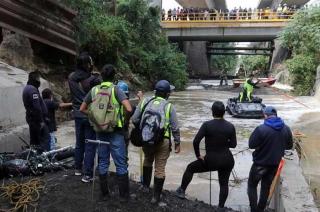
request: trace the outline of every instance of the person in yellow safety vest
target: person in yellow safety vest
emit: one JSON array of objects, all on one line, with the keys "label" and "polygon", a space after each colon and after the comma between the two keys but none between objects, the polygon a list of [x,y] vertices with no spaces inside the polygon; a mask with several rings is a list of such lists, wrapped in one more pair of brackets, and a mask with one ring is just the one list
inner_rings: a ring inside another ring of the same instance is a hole
[{"label": "person in yellow safety vest", "polygon": [[[94,96],[102,85],[111,89],[111,102],[112,106],[116,109],[116,123],[117,123],[112,132],[96,132],[96,139],[100,141],[105,141],[110,142],[110,145],[99,145],[98,154],[99,161],[98,164],[100,182],[101,196],[101,200],[106,200],[109,198],[108,179],[108,172],[110,161],[110,153],[112,157],[116,167],[117,180],[119,188],[119,194],[121,203],[129,200],[129,182],[128,169],[126,153],[126,147],[124,137],[123,128],[125,121],[129,116],[127,115],[132,112],[132,108],[128,99],[124,92],[117,86],[113,85],[113,81],[115,76],[116,71],[113,65],[107,64],[102,69],[101,74],[103,81],[99,87],[95,87],[88,93],[83,102],[80,108],[81,112],[87,113],[88,106],[93,102]],[[120,109],[122,105],[125,111],[124,116],[125,114],[124,121],[121,117]]]},{"label": "person in yellow safety vest", "polygon": [[249,78],[247,78],[243,86],[242,93],[241,91],[239,96],[240,102],[247,101],[251,102],[252,100],[252,95],[254,91],[254,89],[256,86],[260,81],[259,79],[256,83],[253,83],[253,79],[254,75],[252,74],[250,74]]},{"label": "person in yellow safety vest", "polygon": [[[171,86],[167,80],[161,80],[156,83],[155,88],[155,96],[147,98],[140,102],[132,118],[133,125],[139,126],[141,121],[143,118],[142,114],[147,111],[153,108],[151,107],[157,108],[154,104],[159,105],[159,104],[163,105],[164,110],[160,110],[166,114],[161,114],[161,117],[164,117],[165,121],[164,130],[165,128],[164,138],[160,141],[153,145],[147,145],[143,146],[143,151],[145,155],[143,166],[143,186],[148,188],[150,185],[152,174],[153,166],[153,162],[155,162],[154,182],[153,193],[153,197],[150,203],[158,204],[160,200],[160,197],[165,179],[165,167],[170,154],[171,148],[171,134],[173,137],[174,143],[175,153],[180,153],[180,132],[178,124],[176,112],[172,104],[167,101],[174,86]],[[146,109],[143,111],[141,110]]]},{"label": "person in yellow safety vest", "polygon": [[[120,107],[120,113],[122,120],[122,121],[124,125],[124,135],[126,146],[126,150],[127,164],[129,160],[128,153],[128,148],[130,139],[129,132],[129,122],[125,122],[124,109],[122,105]],[[117,84],[117,85],[125,94],[130,101],[130,96],[129,87],[127,83],[123,81],[119,81]],[[143,92],[141,91],[137,91],[139,92],[135,95],[138,97],[139,103],[143,96]],[[132,105],[132,114],[131,112],[130,117],[132,116],[136,108],[136,106],[134,105]]]}]

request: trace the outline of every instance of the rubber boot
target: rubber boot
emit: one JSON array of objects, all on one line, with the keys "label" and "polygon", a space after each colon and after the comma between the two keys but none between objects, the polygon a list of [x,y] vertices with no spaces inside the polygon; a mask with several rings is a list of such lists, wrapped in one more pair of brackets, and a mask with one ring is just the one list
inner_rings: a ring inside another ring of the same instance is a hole
[{"label": "rubber boot", "polygon": [[118,175],[118,182],[119,190],[120,202],[127,202],[129,199],[129,180],[128,173],[127,173],[123,175]]},{"label": "rubber boot", "polygon": [[148,167],[144,166],[143,169],[143,182],[142,182],[144,187],[149,188],[150,186],[151,179],[152,175],[152,171],[153,167]]},{"label": "rubber boot", "polygon": [[153,193],[153,197],[151,201],[152,204],[158,204],[160,200],[160,198],[162,191],[165,179],[166,178],[160,178],[154,177],[154,182]]},{"label": "rubber boot", "polygon": [[103,201],[106,201],[109,197],[108,179],[108,175],[106,174],[104,175],[99,175],[100,185],[101,194],[101,198],[99,198]]}]

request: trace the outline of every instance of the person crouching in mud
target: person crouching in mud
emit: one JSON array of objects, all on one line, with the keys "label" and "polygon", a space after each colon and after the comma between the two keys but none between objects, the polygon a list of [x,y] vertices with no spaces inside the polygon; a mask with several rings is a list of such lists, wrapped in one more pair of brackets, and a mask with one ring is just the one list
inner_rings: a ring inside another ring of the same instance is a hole
[{"label": "person crouching in mud", "polygon": [[[234,125],[223,118],[225,111],[225,105],[220,101],[215,101],[212,106],[212,114],[214,119],[203,123],[193,141],[194,149],[197,160],[196,160],[188,165],[182,179],[181,186],[176,191],[176,195],[181,198],[185,198],[185,192],[192,179],[194,173],[199,173],[211,171],[218,171],[218,175],[220,188],[219,201],[219,210],[223,209],[228,195],[228,183],[231,172],[234,166],[234,158],[229,148],[235,148],[237,144],[236,135],[236,131]],[[205,139],[205,143],[206,155],[204,156],[200,155],[199,144],[204,137]]]}]

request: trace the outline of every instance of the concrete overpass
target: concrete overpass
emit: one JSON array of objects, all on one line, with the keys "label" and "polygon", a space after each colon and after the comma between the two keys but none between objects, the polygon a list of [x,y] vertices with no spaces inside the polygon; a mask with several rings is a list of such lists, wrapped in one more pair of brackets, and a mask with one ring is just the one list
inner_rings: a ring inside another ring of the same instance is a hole
[{"label": "concrete overpass", "polygon": [[[187,8],[192,8],[190,7],[197,8],[214,8],[223,10],[227,8],[225,0],[176,0],[182,7]],[[150,3],[151,6],[158,6],[158,7],[162,8],[162,1],[166,1],[164,0],[151,0]]]},{"label": "concrete overpass", "polygon": [[[162,21],[161,25],[170,41],[178,42],[180,47],[186,53],[189,66],[190,74],[196,76],[211,76],[216,75],[215,70],[210,70],[210,60],[211,56],[217,53],[208,51],[208,41],[215,42],[268,42],[271,47],[274,41],[277,37],[282,29],[287,23],[288,19],[248,19],[246,20],[208,20],[186,21]],[[272,50],[269,54],[270,62],[272,58]]]},{"label": "concrete overpass", "polygon": [[273,8],[277,8],[279,4],[283,4],[285,3],[289,6],[291,6],[296,5],[298,8],[309,2],[309,0],[260,0],[257,8],[264,8],[268,7]]},{"label": "concrete overpass", "polygon": [[205,41],[228,42],[249,42],[270,41],[274,40],[285,25],[287,21],[285,20],[278,21],[274,20],[262,20],[258,21],[224,22],[215,22],[211,21],[205,22],[187,22],[189,21],[181,22],[176,22],[170,21],[161,23],[162,27],[166,34],[169,39],[173,41]]},{"label": "concrete overpass", "polygon": [[179,4],[186,8],[191,8],[189,7],[198,8],[207,8],[211,9],[212,8],[221,9],[223,10],[227,8],[225,0],[176,0]]}]

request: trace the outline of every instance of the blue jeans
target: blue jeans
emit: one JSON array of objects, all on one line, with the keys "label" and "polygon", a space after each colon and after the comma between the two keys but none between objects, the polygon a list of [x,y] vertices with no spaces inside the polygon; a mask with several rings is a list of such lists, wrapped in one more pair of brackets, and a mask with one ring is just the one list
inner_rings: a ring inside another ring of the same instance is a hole
[{"label": "blue jeans", "polygon": [[113,132],[115,133],[97,133],[97,140],[105,141],[109,141],[111,145],[103,145],[103,144],[98,147],[99,162],[98,165],[100,175],[104,175],[107,174],[109,168],[110,162],[110,152],[116,167],[116,171],[117,175],[123,175],[128,173],[128,169],[126,153],[126,146],[125,142],[124,137],[123,135],[117,132]]},{"label": "blue jeans", "polygon": [[81,170],[82,168],[82,164],[84,164],[84,174],[87,175],[92,176],[94,163],[94,159],[96,150],[96,144],[89,143],[85,144],[85,139],[90,139],[95,140],[96,136],[92,126],[90,124],[87,118],[75,118],[76,143],[75,150],[75,169]]},{"label": "blue jeans", "polygon": [[55,132],[50,132],[49,135],[50,135],[49,140],[50,150],[54,150],[56,147],[56,141]]}]

